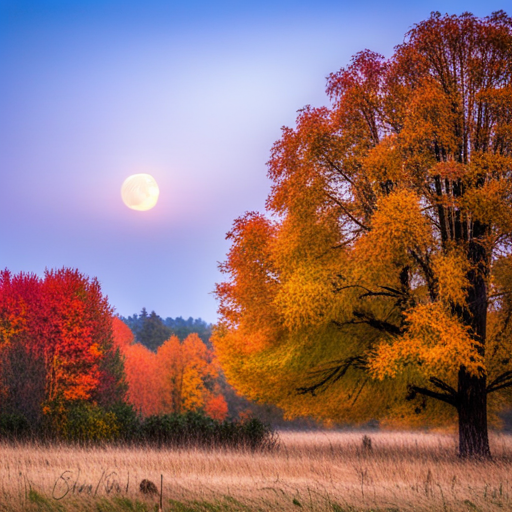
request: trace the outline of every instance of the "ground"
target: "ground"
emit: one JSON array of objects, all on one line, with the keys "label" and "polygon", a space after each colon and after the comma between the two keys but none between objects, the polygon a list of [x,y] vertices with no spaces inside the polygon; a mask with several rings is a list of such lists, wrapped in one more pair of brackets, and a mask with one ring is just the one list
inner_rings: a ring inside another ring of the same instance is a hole
[{"label": "ground", "polygon": [[280,432],[280,449],[271,452],[257,453],[221,450],[158,450],[143,448],[75,448],[67,446],[0,445],[0,511],[28,511],[158,511],[159,495],[141,495],[139,488],[142,479],[153,481],[159,490],[163,476],[163,511],[348,511],[451,511],[475,511],[512,510],[512,436],[496,433],[491,436],[492,462],[466,462],[456,458],[456,435],[423,433],[321,431],[317,432]]}]

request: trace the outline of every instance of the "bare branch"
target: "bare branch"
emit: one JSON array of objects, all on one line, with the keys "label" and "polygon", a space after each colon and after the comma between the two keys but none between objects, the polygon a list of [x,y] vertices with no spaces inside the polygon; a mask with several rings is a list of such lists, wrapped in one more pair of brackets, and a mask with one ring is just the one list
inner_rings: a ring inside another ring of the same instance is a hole
[{"label": "bare branch", "polygon": [[351,367],[357,369],[364,369],[366,366],[366,360],[360,356],[354,356],[341,361],[333,362],[334,365],[327,368],[323,368],[309,372],[309,376],[311,380],[315,380],[317,377],[321,379],[309,386],[297,388],[297,392],[300,394],[310,394],[315,397],[317,391],[324,391],[326,388],[335,383],[343,377]]},{"label": "bare branch", "polygon": [[344,204],[331,194],[327,193],[326,195],[342,209],[345,215],[347,215],[351,220],[353,222],[359,226],[365,231],[369,231],[369,228],[356,219],[348,210]]},{"label": "bare branch", "polygon": [[455,397],[450,394],[439,393],[429,389],[416,386],[409,386],[409,394],[407,397],[408,400],[414,399],[417,393],[442,401],[451,405],[458,408],[458,401]]},{"label": "bare branch", "polygon": [[452,395],[452,396],[457,397],[457,392],[455,389],[439,379],[435,377],[430,377],[429,380],[433,385],[447,392]]},{"label": "bare branch", "polygon": [[512,371],[507,371],[498,377],[488,385],[486,389],[486,393],[488,394],[503,388],[510,387],[512,384]]},{"label": "bare branch", "polygon": [[340,327],[346,325],[350,325],[365,324],[369,326],[382,332],[385,332],[392,335],[398,335],[402,334],[402,329],[399,327],[386,321],[379,320],[364,313],[356,312],[356,310],[353,314],[355,318],[357,318],[360,320],[351,320],[347,322],[341,322],[334,321],[335,325]]}]

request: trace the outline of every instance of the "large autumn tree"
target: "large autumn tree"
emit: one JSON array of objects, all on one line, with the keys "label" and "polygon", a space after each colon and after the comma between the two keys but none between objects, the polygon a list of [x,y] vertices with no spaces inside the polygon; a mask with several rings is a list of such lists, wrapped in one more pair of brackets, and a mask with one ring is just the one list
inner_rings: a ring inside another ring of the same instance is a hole
[{"label": "large autumn tree", "polygon": [[246,396],[280,405],[292,416],[307,414],[334,420],[362,422],[375,417],[389,422],[414,424],[458,422],[460,456],[489,456],[488,412],[492,415],[509,400],[508,388],[512,385],[512,20],[502,11],[485,18],[434,14],[412,28],[389,60],[368,50],[355,55],[349,66],[329,76],[327,86],[331,108],[303,108],[294,129],[284,128],[281,139],[273,146],[268,172],[273,184],[267,203],[268,216],[251,212],[236,220],[228,237],[233,244],[222,268],[228,279],[217,286],[221,319],[213,340],[228,380]]}]

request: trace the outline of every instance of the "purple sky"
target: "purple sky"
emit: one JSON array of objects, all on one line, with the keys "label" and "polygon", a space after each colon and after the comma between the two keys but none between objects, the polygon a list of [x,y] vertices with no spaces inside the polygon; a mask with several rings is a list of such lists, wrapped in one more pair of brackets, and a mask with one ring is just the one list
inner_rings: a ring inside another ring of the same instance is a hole
[{"label": "purple sky", "polygon": [[[143,306],[165,317],[190,316],[215,322],[217,305],[211,292],[221,277],[216,267],[229,249],[224,237],[234,219],[249,210],[262,210],[269,188],[265,166],[273,142],[279,138],[281,125],[293,125],[297,110],[308,104],[319,106],[325,103],[325,77],[348,63],[353,54],[368,47],[389,57],[408,29],[435,10],[458,14],[468,10],[481,17],[510,6],[509,0],[357,1],[330,0],[190,1],[0,0],[0,268],[41,273],[47,268],[73,267],[98,278],[116,311],[125,316],[139,312]],[[127,175],[149,171],[160,185],[160,201],[151,212],[129,210],[121,201],[120,187]]]}]

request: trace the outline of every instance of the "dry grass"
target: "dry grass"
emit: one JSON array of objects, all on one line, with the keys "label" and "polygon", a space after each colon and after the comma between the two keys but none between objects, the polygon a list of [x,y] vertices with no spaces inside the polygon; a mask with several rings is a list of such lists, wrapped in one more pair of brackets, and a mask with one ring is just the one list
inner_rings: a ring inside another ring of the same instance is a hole
[{"label": "dry grass", "polygon": [[314,432],[308,433],[281,433],[281,448],[271,453],[232,452],[223,450],[163,450],[123,448],[81,448],[0,445],[0,509],[19,512],[29,510],[94,511],[127,510],[153,511],[158,498],[142,497],[137,489],[145,477],[160,486],[160,474],[164,477],[164,511],[299,510],[328,511],[473,511],[512,510],[511,488],[512,438],[503,434],[491,437],[494,462],[462,462],[455,456],[455,437],[447,435],[411,433],[366,433],[371,439],[371,450],[363,446],[363,433]]}]

